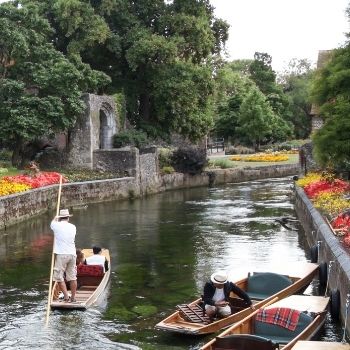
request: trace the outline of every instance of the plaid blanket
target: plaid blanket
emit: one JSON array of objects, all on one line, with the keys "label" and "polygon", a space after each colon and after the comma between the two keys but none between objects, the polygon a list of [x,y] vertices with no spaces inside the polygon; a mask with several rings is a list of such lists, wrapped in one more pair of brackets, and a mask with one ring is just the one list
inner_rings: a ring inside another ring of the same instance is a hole
[{"label": "plaid blanket", "polygon": [[299,320],[300,311],[288,308],[284,308],[280,308],[260,309],[256,316],[256,321],[264,322],[273,324],[278,325],[287,329],[293,331],[295,330]]}]

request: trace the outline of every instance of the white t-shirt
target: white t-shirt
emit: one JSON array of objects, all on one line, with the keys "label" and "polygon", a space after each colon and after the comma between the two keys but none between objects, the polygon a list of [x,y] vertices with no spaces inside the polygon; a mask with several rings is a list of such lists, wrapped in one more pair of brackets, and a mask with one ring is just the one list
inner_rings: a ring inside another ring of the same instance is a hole
[{"label": "white t-shirt", "polygon": [[96,254],[86,258],[86,264],[89,265],[101,265],[103,266],[103,270],[105,273],[105,260],[106,260],[105,256],[98,254]]},{"label": "white t-shirt", "polygon": [[50,226],[54,233],[55,238],[54,243],[54,250],[53,248],[55,254],[65,254],[76,255],[75,241],[76,231],[76,227],[72,224],[67,221],[60,221],[53,220]]},{"label": "white t-shirt", "polygon": [[222,301],[225,300],[224,289],[225,288],[216,288],[215,292],[212,298],[214,302]]}]

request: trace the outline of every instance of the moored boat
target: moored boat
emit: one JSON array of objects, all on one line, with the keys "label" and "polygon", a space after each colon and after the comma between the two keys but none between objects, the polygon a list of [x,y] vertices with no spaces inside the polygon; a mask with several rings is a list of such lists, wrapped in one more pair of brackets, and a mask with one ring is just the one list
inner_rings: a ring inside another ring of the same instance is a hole
[{"label": "moored boat", "polygon": [[214,339],[203,346],[200,350],[236,349],[243,350],[272,350],[276,349],[291,350],[296,343],[300,340],[310,340],[317,336],[325,321],[329,299],[328,297],[298,295],[292,295],[257,311],[231,326]]},{"label": "moored boat", "polygon": [[[110,277],[111,269],[111,261],[109,251],[108,249],[102,249],[101,254],[107,258],[109,269],[105,273],[101,265],[81,265],[77,266],[77,284],[78,286],[75,298],[77,302],[66,302],[60,298],[61,292],[58,283],[54,282],[51,295],[50,306],[54,309],[86,309],[91,306],[99,303],[105,295]],[[92,249],[82,249],[85,259],[93,254]]]},{"label": "moored boat", "polygon": [[[318,271],[318,265],[311,263],[291,263],[284,267],[282,266],[273,270],[273,272],[259,272],[240,279],[233,282],[250,296],[254,304],[255,308],[260,308],[273,300],[279,300],[296,293],[301,292],[306,289]],[[188,304],[178,305],[178,310],[160,322],[155,326],[157,329],[185,334],[198,335],[213,333],[231,325],[236,322],[251,314],[253,310],[242,303],[242,300],[234,296],[230,300],[231,304],[232,314],[225,318],[215,320],[212,322],[206,316],[202,308],[202,299],[197,299]]]},{"label": "moored boat", "polygon": [[336,342],[314,341],[298,341],[292,348],[292,350],[350,350],[350,344],[346,343]]}]

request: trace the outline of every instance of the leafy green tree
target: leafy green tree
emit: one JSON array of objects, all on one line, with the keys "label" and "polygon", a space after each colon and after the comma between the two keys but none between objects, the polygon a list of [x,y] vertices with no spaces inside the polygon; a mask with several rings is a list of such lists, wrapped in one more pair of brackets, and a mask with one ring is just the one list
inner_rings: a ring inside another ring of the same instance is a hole
[{"label": "leafy green tree", "polygon": [[106,44],[84,53],[84,58],[97,69],[101,69],[113,78],[113,89],[125,91],[128,117],[134,126],[141,128],[154,135],[163,137],[173,132],[178,132],[193,139],[197,139],[207,133],[212,124],[212,115],[211,96],[213,92],[212,81],[212,57],[219,54],[227,38],[228,26],[225,22],[214,17],[213,9],[208,0],[175,0],[169,3],[163,0],[141,1],[116,0],[109,13],[103,15],[114,36],[107,39]]},{"label": "leafy green tree", "polygon": [[240,107],[240,111],[238,121],[239,125],[238,130],[247,143],[249,143],[257,150],[262,142],[265,142],[272,133],[272,125],[271,121],[275,118],[273,111],[265,97],[259,89],[256,88],[251,90],[242,103]]},{"label": "leafy green tree", "polygon": [[288,100],[283,92],[281,86],[277,84],[276,79],[276,74],[273,70],[271,65],[272,63],[272,58],[269,54],[265,53],[256,52],[254,55],[254,59],[249,68],[250,77],[256,84],[262,93],[266,96],[267,100],[275,113],[279,115],[281,118],[285,118],[288,114]]},{"label": "leafy green tree", "polygon": [[0,116],[1,120],[0,137],[13,152],[12,161],[14,165],[23,165],[23,157],[26,143],[40,137],[49,136],[58,131],[66,130],[73,125],[78,115],[82,112],[84,107],[80,98],[82,93],[93,86],[97,86],[103,79],[102,75],[87,69],[80,71],[76,66],[66,59],[62,53],[56,50],[48,38],[52,35],[52,30],[47,20],[40,16],[37,6],[30,4],[18,7],[13,3],[6,3],[0,5],[0,58]]},{"label": "leafy green tree", "polygon": [[311,109],[310,86],[312,81],[313,73],[310,62],[305,59],[292,59],[289,63],[287,68],[278,78],[283,90],[289,101],[289,110],[291,112],[287,114],[285,119],[292,124],[295,137],[299,139],[305,139],[309,137],[311,130],[311,117],[310,113]]},{"label": "leafy green tree", "polygon": [[[211,126],[213,113],[211,105],[213,64],[212,57],[220,54],[228,37],[228,26],[226,22],[216,18],[209,0],[176,0],[172,1],[156,0],[103,0],[99,1],[67,0],[22,0],[24,4],[36,4],[53,29],[50,39],[56,48],[60,51],[81,71],[89,69],[88,64],[98,71],[102,71],[112,78],[112,83],[106,91],[111,94],[124,92],[128,120],[136,127],[144,129],[150,134],[164,137],[173,132],[178,132],[193,139],[203,136]],[[166,83],[165,78],[171,80]]]},{"label": "leafy green tree", "polygon": [[324,126],[313,135],[314,149],[315,155],[321,165],[350,170],[350,147],[349,143],[350,125],[349,112],[350,114],[350,98],[349,94],[350,88],[350,42],[345,47],[334,50],[331,59],[325,67],[318,71],[313,83],[312,96],[314,100],[320,107],[320,114],[324,117],[325,121]]},{"label": "leafy green tree", "polygon": [[250,77],[256,84],[262,93],[267,96],[269,94],[275,92],[276,84],[276,75],[271,66],[272,62],[272,57],[266,53],[255,52],[254,59],[249,66]]},{"label": "leafy green tree", "polygon": [[215,107],[215,133],[222,136],[227,140],[234,142],[239,138],[237,131],[239,124],[238,120],[240,112],[240,107],[244,99],[251,89],[256,87],[255,83],[245,76],[241,74],[241,66],[235,61],[226,64],[217,72],[215,82],[216,82]]}]

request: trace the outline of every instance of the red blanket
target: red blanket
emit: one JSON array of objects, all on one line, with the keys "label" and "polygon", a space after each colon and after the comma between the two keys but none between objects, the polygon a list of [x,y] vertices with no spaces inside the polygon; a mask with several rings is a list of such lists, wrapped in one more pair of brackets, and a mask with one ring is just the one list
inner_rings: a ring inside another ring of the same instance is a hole
[{"label": "red blanket", "polygon": [[287,329],[293,331],[295,330],[299,320],[300,311],[288,308],[284,308],[280,308],[260,309],[256,316],[256,321],[264,322],[273,324],[278,325]]}]

